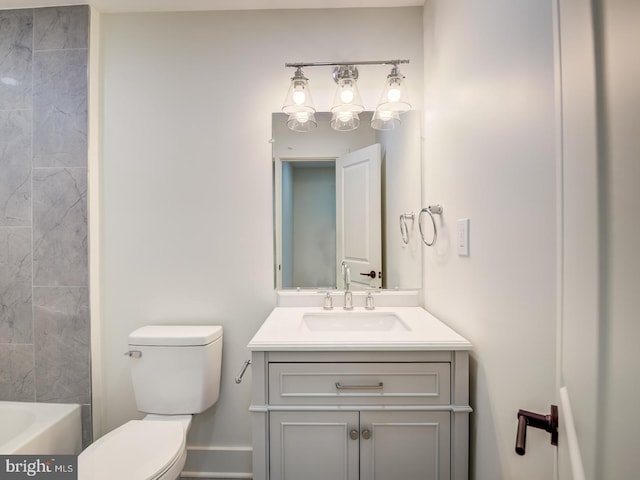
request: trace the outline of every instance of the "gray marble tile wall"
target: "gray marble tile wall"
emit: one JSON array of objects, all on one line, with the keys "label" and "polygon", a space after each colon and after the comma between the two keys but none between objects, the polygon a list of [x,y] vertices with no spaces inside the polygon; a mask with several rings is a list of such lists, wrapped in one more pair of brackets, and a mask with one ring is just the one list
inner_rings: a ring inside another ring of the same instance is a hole
[{"label": "gray marble tile wall", "polygon": [[0,400],[83,404],[83,435],[86,444],[91,438],[90,320],[88,280],[87,169],[87,72],[89,11],[87,6],[0,10]]}]

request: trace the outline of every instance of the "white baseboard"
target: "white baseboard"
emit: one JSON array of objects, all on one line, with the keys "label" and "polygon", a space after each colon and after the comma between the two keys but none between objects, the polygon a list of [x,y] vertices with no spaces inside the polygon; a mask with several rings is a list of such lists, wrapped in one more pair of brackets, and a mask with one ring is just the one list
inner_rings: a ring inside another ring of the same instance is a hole
[{"label": "white baseboard", "polygon": [[217,479],[252,479],[252,447],[241,447],[191,446],[187,448],[187,459],[181,477],[190,478]]}]

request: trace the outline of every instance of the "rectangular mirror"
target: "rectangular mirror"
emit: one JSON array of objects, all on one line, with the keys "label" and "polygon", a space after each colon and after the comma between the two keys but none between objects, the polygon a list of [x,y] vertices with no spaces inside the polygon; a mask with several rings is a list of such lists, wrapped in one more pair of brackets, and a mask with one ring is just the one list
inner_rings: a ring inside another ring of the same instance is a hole
[{"label": "rectangular mirror", "polygon": [[277,112],[272,116],[274,193],[275,283],[276,289],[323,289],[344,288],[340,266],[344,260],[350,267],[352,289],[380,288],[389,289],[416,289],[421,287],[421,241],[417,223],[421,205],[421,129],[419,112],[411,111],[402,115],[400,126],[393,130],[381,131],[370,128],[371,112],[360,113],[360,125],[355,131],[337,132],[330,127],[331,113],[316,113],[317,128],[309,132],[293,132],[286,127],[287,115]]}]

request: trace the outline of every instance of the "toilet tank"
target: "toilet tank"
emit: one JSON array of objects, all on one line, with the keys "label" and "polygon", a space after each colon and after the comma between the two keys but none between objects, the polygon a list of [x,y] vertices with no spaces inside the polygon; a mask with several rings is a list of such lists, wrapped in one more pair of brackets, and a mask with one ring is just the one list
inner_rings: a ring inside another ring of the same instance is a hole
[{"label": "toilet tank", "polygon": [[159,414],[196,414],[204,411],[217,402],[219,396],[223,337],[222,326],[154,326],[141,327],[129,335],[129,354],[133,386],[138,411]]}]

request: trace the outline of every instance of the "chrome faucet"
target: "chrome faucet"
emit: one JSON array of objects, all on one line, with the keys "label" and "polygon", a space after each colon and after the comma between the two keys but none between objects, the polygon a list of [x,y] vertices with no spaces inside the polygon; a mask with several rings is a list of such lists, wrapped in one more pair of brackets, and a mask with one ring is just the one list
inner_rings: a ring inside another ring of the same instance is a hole
[{"label": "chrome faucet", "polygon": [[349,267],[344,260],[341,265],[341,271],[343,276],[345,288],[345,292],[344,303],[343,309],[348,310],[353,310],[352,292],[350,290],[350,286],[351,280],[350,275],[350,271]]}]

